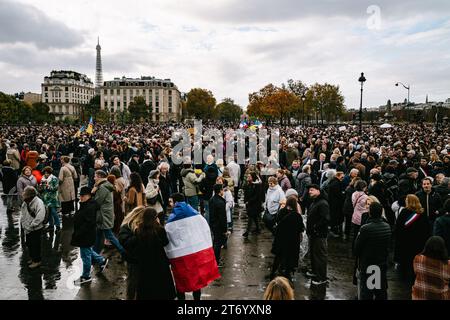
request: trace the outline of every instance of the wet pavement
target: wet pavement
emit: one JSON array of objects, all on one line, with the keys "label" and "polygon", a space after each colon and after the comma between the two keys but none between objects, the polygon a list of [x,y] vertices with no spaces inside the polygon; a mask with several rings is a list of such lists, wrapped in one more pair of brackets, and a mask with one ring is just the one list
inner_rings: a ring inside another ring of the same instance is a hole
[{"label": "wet pavement", "polygon": [[[0,299],[6,300],[29,299],[37,300],[42,299],[54,300],[59,299],[79,299],[96,300],[125,299],[126,291],[126,264],[120,264],[120,257],[115,249],[104,250],[104,255],[112,260],[103,274],[97,274],[97,270],[93,270],[93,283],[79,287],[72,282],[80,276],[82,265],[78,248],[70,246],[70,242],[73,228],[73,217],[64,217],[62,231],[57,234],[47,234],[42,241],[42,266],[36,270],[29,270],[26,263],[28,257],[20,236],[19,221],[20,214],[17,212],[7,215],[3,197],[0,206],[0,288]],[[242,203],[236,207],[234,219],[234,230],[228,241],[228,248],[222,250],[224,265],[220,270],[222,277],[202,290],[202,299],[228,299],[233,300],[262,299],[264,291],[269,281],[268,277],[273,259],[271,252],[272,236],[266,229],[259,235],[250,235],[247,241],[242,236],[247,222]],[[351,300],[356,297],[356,288],[352,283],[352,273],[354,261],[351,255],[351,240],[331,239],[327,242],[329,246],[328,275],[330,281],[326,299]],[[389,287],[388,292],[389,299],[410,299],[410,288],[405,287],[399,280],[391,265],[388,272]],[[297,272],[293,279],[296,299],[301,300],[309,299],[310,291],[310,282],[301,272]],[[307,260],[303,260],[300,265],[307,266]],[[187,299],[192,299],[191,295],[187,293]]]}]

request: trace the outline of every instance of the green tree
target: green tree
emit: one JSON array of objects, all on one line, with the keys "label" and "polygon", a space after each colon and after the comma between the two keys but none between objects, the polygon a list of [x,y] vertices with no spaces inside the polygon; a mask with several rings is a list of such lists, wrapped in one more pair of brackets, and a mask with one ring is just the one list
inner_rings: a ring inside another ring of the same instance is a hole
[{"label": "green tree", "polygon": [[216,106],[215,111],[216,115],[216,119],[230,122],[239,120],[243,112],[242,108],[238,105],[230,98],[224,98],[223,101]]},{"label": "green tree", "polygon": [[316,122],[320,117],[322,124],[325,117],[327,121],[335,120],[339,117],[343,115],[345,111],[344,104],[344,98],[340,91],[339,86],[337,86],[326,83],[324,85],[316,83],[311,86],[306,95],[307,96],[307,100],[311,107],[311,111],[316,114]]},{"label": "green tree", "polygon": [[[303,103],[301,99],[304,94],[305,96],[308,89],[307,85],[300,80],[287,79],[287,84],[282,84],[282,88],[288,90],[295,95],[298,99],[298,103],[293,109],[291,115],[292,116],[296,117],[297,119],[298,120],[305,116],[303,113],[304,112],[303,107]],[[306,99],[305,101],[305,115],[306,113],[307,106],[306,103]]]},{"label": "green tree", "polygon": [[32,103],[32,107],[33,121],[34,121],[38,123],[53,122],[54,120],[54,115],[50,113],[50,109],[48,105],[42,102]]},{"label": "green tree", "polygon": [[101,109],[97,114],[96,118],[95,119],[96,122],[102,124],[106,124],[110,122],[111,120],[111,115],[109,110],[105,109]]},{"label": "green tree", "polygon": [[129,104],[128,109],[130,116],[133,120],[142,121],[149,118],[150,113],[151,115],[151,110],[147,104],[146,103],[145,98],[141,96],[134,97],[134,100]]},{"label": "green tree", "polygon": [[216,100],[213,95],[211,91],[204,89],[199,88],[191,89],[187,95],[187,101],[186,106],[189,116],[198,119],[212,119],[214,115],[214,109],[216,104]]},{"label": "green tree", "polygon": [[91,116],[96,117],[99,112],[101,108],[100,103],[100,97],[101,96],[97,95],[90,100],[88,104],[82,105],[81,110],[81,120],[84,124],[84,122],[89,120]]},{"label": "green tree", "polygon": [[[13,96],[0,92],[0,114],[2,115],[0,118],[0,122],[6,124],[15,124],[20,122],[24,120],[19,121],[21,114],[23,117],[23,113],[21,113],[21,109],[23,109],[23,103],[15,99]],[[26,113],[28,111],[25,111],[25,117],[27,116]]]}]

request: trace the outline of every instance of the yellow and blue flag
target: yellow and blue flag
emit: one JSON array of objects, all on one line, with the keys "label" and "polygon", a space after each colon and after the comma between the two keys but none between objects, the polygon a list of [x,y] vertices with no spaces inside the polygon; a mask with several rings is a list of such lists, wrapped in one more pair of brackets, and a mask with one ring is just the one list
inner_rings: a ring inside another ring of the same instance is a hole
[{"label": "yellow and blue flag", "polygon": [[94,134],[93,133],[93,119],[91,115],[88,126],[86,130],[86,134],[87,133],[90,135]]}]

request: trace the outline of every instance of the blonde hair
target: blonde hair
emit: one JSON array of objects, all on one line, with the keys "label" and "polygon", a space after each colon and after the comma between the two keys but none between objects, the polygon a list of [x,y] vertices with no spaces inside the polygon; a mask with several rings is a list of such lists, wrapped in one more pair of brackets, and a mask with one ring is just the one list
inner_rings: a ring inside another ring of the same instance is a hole
[{"label": "blonde hair", "polygon": [[143,222],[143,215],[145,208],[144,206],[139,206],[134,209],[129,213],[127,214],[122,223],[122,227],[123,226],[127,225],[133,232],[137,232],[136,231]]},{"label": "blonde hair", "polygon": [[369,200],[371,200],[371,203],[376,202],[376,203],[380,203],[379,199],[375,196],[371,195],[368,196],[366,201]]},{"label": "blonde hair", "polygon": [[420,214],[423,213],[424,209],[423,209],[419,199],[416,195],[412,194],[408,194],[406,197],[405,204],[406,202],[406,208],[410,210]]},{"label": "blonde hair", "polygon": [[288,280],[284,277],[278,276],[269,283],[264,294],[264,300],[294,300],[294,292]]}]

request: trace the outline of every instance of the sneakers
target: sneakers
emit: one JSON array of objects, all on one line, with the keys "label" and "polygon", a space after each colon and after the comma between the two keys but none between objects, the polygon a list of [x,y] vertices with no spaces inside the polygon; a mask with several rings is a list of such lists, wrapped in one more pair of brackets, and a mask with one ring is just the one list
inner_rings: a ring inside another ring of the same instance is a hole
[{"label": "sneakers", "polygon": [[109,259],[107,258],[106,257],[104,261],[100,266],[100,273],[104,272],[104,269],[105,271],[107,264],[108,266]]},{"label": "sneakers", "polygon": [[79,279],[74,281],[74,284],[80,285],[85,284],[92,282],[92,278],[90,277],[86,278],[84,277],[80,277]]},{"label": "sneakers", "polygon": [[35,269],[41,266],[41,262],[32,262],[29,266],[30,269]]},{"label": "sneakers", "polygon": [[243,237],[247,238],[249,234],[249,233],[247,230],[243,235]]},{"label": "sneakers", "polygon": [[306,273],[306,277],[309,278],[314,278],[317,276],[315,274],[310,271],[307,271]]}]

